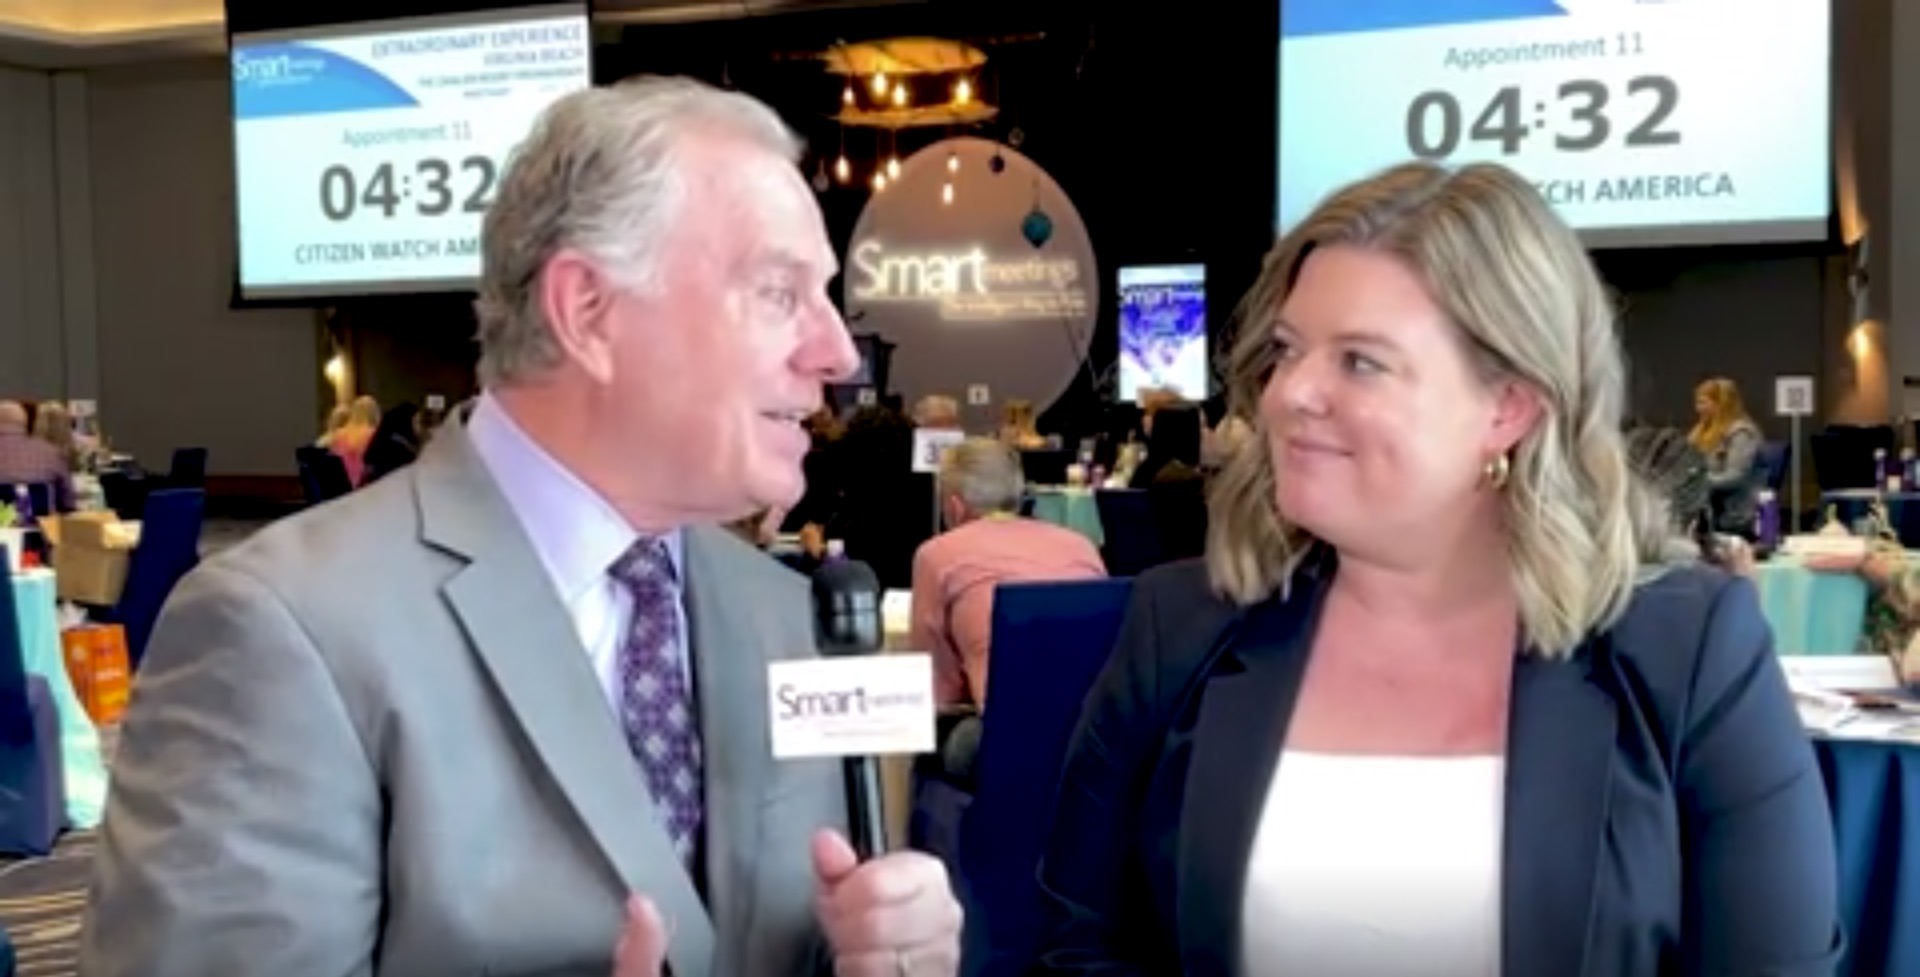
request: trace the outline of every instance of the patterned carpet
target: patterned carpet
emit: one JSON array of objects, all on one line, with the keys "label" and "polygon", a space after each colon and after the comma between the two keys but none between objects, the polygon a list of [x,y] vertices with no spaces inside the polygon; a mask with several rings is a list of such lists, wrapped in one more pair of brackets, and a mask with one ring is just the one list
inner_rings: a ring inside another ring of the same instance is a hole
[{"label": "patterned carpet", "polygon": [[[74,977],[77,971],[77,943],[96,836],[91,831],[71,832],[61,838],[52,854],[46,858],[7,860],[0,856],[0,925],[15,944],[18,977]],[[209,556],[247,538],[267,521],[255,519],[208,519],[203,527],[201,546],[203,556]],[[108,727],[101,729],[101,745],[104,758],[110,769],[119,728]]]},{"label": "patterned carpet", "polygon": [[74,832],[62,837],[53,854],[45,858],[20,860],[0,867],[0,923],[15,944],[19,977],[72,977],[76,972],[77,939],[95,839],[91,832]]}]

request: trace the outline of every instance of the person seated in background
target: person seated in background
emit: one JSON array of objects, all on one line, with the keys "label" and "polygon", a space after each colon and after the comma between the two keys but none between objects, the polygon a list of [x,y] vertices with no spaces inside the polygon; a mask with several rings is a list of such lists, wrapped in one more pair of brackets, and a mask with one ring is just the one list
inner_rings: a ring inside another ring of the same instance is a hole
[{"label": "person seated in background", "polygon": [[1816,572],[1858,574],[1868,585],[1867,609],[1860,649],[1861,653],[1887,656],[1902,684],[1920,685],[1920,566],[1897,541],[1875,539],[1859,554],[1816,553],[1804,557],[1804,566]]},{"label": "person seated in background", "polygon": [[1673,531],[1652,492],[1630,469],[1619,425],[1627,372],[1606,291],[1580,242],[1527,178],[1500,166],[1411,163],[1335,191],[1276,245],[1251,293],[1230,369],[1235,409],[1260,415],[1261,450],[1242,451],[1216,480],[1207,560],[1160,567],[1138,577],[1115,647],[1087,698],[1063,767],[1040,882],[1044,936],[1029,974],[1452,975],[1609,975],[1830,977],[1842,952],[1832,823],[1819,769],[1784,679],[1752,584],[1691,561],[1667,561]]},{"label": "person seated in background", "polygon": [[1246,419],[1236,414],[1226,413],[1217,424],[1203,432],[1201,467],[1205,470],[1212,471],[1224,467],[1236,452],[1254,441],[1254,429]]},{"label": "person seated in background", "polygon": [[373,396],[361,395],[350,403],[348,422],[329,440],[328,449],[340,458],[347,471],[350,484],[357,487],[362,484],[365,476],[365,452],[377,430],[381,419],[381,408]]},{"label": "person seated in background", "polygon": [[1147,491],[1149,506],[1163,561],[1197,557],[1204,552],[1208,520],[1206,496],[1206,477],[1201,468],[1203,444],[1203,414],[1198,406],[1184,401],[1158,407],[1149,430],[1145,456],[1129,475],[1128,487]]},{"label": "person seated in background", "polygon": [[802,464],[806,485],[801,501],[785,513],[780,529],[801,535],[812,557],[817,560],[824,554],[824,527],[832,522],[841,509],[844,492],[840,441],[846,430],[829,406],[824,406],[808,417],[806,424],[810,443]]},{"label": "person seated in background", "polygon": [[[29,415],[22,402],[0,400],[0,486],[8,487],[21,484],[48,484],[52,486],[56,511],[69,512],[74,505],[70,462],[56,445],[29,433]],[[0,503],[11,503],[13,498],[0,496]]]},{"label": "person seated in background", "polygon": [[1200,410],[1194,405],[1182,402],[1162,406],[1156,409],[1148,424],[1145,456],[1131,474],[1128,485],[1133,488],[1146,488],[1152,485],[1199,480],[1203,437],[1203,426]]},{"label": "person seated in background", "polygon": [[933,655],[937,704],[985,706],[994,587],[1003,582],[1076,580],[1105,577],[1106,571],[1099,552],[1087,538],[1071,530],[1017,514],[1024,489],[1021,462],[1013,449],[994,439],[971,438],[949,450],[938,475],[938,491],[947,531],[922,544],[914,555],[912,569],[912,619],[909,647]]},{"label": "person seated in background", "polygon": [[960,430],[963,426],[960,409],[957,400],[950,396],[934,394],[922,397],[915,405],[911,417],[913,427],[947,430]]},{"label": "person seated in background", "polygon": [[65,460],[69,473],[84,470],[87,461],[86,453],[76,436],[73,419],[66,407],[58,402],[49,401],[41,404],[34,419],[32,432],[34,436],[54,446]]},{"label": "person seated in background", "polygon": [[1000,437],[1003,442],[1017,451],[1040,450],[1048,447],[1048,440],[1038,432],[1035,406],[1031,401],[1023,399],[1010,399],[1003,407]]},{"label": "person seated in background", "polygon": [[420,409],[414,418],[413,427],[415,443],[422,451],[438,430],[444,425],[447,414],[446,409],[428,406]]},{"label": "person seated in background", "polygon": [[912,471],[914,427],[904,415],[876,404],[855,410],[836,446],[834,464],[841,477],[842,490],[838,508],[820,531],[808,531],[806,523],[799,531],[810,552],[824,554],[827,539],[842,539],[848,557],[868,563],[887,588],[909,588],[914,549],[932,535],[934,529],[929,502],[933,492],[930,477]]},{"label": "person seated in background", "polygon": [[419,455],[421,445],[417,424],[420,409],[412,402],[404,402],[387,410],[363,452],[363,472],[360,485],[368,485],[415,461]]},{"label": "person seated in background", "polygon": [[1707,461],[1682,432],[1668,427],[1636,427],[1627,434],[1626,447],[1629,464],[1658,496],[1666,501],[1674,535],[1671,553],[1674,559],[1693,558],[1736,574],[1751,576],[1754,562],[1752,551],[1744,539],[1714,532],[1710,504],[1711,489]]},{"label": "person seated in background", "polygon": [[1140,414],[1140,430],[1142,435],[1150,438],[1155,417],[1161,410],[1183,404],[1183,398],[1173,389],[1161,387],[1143,387],[1138,391],[1137,398]]},{"label": "person seated in background", "polygon": [[345,404],[336,404],[329,413],[328,419],[324,430],[315,440],[314,445],[319,448],[331,450],[335,441],[350,422],[352,416],[350,407]]},{"label": "person seated in background", "polygon": [[1763,475],[1756,462],[1762,438],[1759,428],[1747,412],[1737,386],[1731,379],[1722,377],[1705,380],[1695,390],[1696,422],[1688,438],[1707,460],[1715,529],[1751,536],[1754,526],[1757,497]]}]

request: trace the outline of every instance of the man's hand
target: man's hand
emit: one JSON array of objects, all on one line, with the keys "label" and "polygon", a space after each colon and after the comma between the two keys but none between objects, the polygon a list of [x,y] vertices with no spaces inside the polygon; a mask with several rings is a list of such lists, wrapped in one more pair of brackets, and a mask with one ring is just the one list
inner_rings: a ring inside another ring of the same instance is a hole
[{"label": "man's hand", "polygon": [[657,909],[651,901],[636,895],[629,898],[626,905],[625,922],[616,948],[614,977],[659,977],[662,971],[669,940],[669,932]]},{"label": "man's hand", "polygon": [[830,830],[816,833],[811,850],[818,883],[816,912],[833,951],[837,977],[951,977],[958,972],[962,915],[941,862],[918,851],[893,853],[862,863],[842,834]]}]

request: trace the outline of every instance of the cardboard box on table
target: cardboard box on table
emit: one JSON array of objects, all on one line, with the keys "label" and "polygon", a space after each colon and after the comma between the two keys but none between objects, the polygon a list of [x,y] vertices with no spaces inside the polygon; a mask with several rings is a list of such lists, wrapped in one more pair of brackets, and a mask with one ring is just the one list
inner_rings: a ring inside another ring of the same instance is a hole
[{"label": "cardboard box on table", "polygon": [[110,606],[118,602],[126,580],[131,553],[137,542],[137,533],[110,512],[92,512],[42,519],[42,528],[53,548],[53,566],[56,573],[57,593],[60,599],[83,604]]}]

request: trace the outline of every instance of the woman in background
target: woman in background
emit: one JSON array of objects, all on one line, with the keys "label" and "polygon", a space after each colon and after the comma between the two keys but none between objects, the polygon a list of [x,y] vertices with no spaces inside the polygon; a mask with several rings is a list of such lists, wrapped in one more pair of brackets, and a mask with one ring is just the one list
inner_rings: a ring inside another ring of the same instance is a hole
[{"label": "woman in background", "polygon": [[1017,451],[1041,450],[1048,446],[1047,439],[1038,432],[1036,411],[1032,402],[1024,399],[1011,399],[1004,404],[999,438],[1010,447]]},{"label": "woman in background", "polygon": [[1158,483],[1194,481],[1202,477],[1200,471],[1203,435],[1203,418],[1197,405],[1181,402],[1157,407],[1147,428],[1146,450],[1143,459],[1130,475],[1129,488],[1146,488]]},{"label": "woman in background", "polygon": [[1887,656],[1902,684],[1920,685],[1920,562],[1913,561],[1898,543],[1873,540],[1866,551],[1858,555],[1816,554],[1805,557],[1805,567],[1820,572],[1855,573],[1865,580],[1870,587],[1862,643],[1862,652]]},{"label": "woman in background", "polygon": [[418,432],[419,407],[411,402],[404,402],[387,410],[363,451],[363,472],[360,485],[370,484],[410,464],[418,458],[421,445]]},{"label": "woman in background", "polygon": [[1723,977],[1830,977],[1841,949],[1832,829],[1819,771],[1790,697],[1751,584],[1690,561],[1669,564],[1667,512],[1629,468],[1620,428],[1626,373],[1605,291],[1578,239],[1523,176],[1487,163],[1451,171],[1423,163],[1399,166],[1332,194],[1273,249],[1248,301],[1229,381],[1236,411],[1259,415],[1264,444],[1239,453],[1215,481],[1207,561],[1159,567],[1139,577],[1115,649],[1087,699],[1064,768],[1040,882],[1049,923],[1034,973],[1066,975],[1246,975]]},{"label": "woman in background", "polygon": [[329,413],[325,428],[320,436],[314,442],[315,446],[324,449],[331,450],[334,440],[347,425],[352,417],[350,407],[345,404],[336,404]]},{"label": "woman in background", "polygon": [[49,401],[41,404],[34,420],[33,435],[51,444],[61,452],[70,473],[80,471],[83,467],[83,453],[75,436],[73,421],[66,407],[58,402]]},{"label": "woman in background", "polygon": [[1754,528],[1757,494],[1762,479],[1756,463],[1762,438],[1758,427],[1748,414],[1737,386],[1731,379],[1721,377],[1704,380],[1695,390],[1696,423],[1688,437],[1693,445],[1707,460],[1715,529],[1750,536]]},{"label": "woman in background", "polygon": [[381,408],[372,396],[363,395],[354,399],[349,406],[347,422],[329,440],[328,449],[340,457],[347,471],[350,483],[356,487],[362,484],[365,473],[365,451],[377,430],[381,417]]}]

